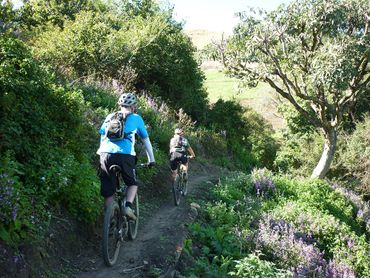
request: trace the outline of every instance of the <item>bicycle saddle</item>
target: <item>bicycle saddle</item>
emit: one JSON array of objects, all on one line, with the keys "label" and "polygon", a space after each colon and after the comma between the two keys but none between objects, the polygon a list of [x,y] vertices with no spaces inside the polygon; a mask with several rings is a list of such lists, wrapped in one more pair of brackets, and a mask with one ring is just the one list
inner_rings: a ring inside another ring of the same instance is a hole
[{"label": "bicycle saddle", "polygon": [[110,172],[117,173],[122,171],[121,167],[117,165],[111,165],[109,169]]}]

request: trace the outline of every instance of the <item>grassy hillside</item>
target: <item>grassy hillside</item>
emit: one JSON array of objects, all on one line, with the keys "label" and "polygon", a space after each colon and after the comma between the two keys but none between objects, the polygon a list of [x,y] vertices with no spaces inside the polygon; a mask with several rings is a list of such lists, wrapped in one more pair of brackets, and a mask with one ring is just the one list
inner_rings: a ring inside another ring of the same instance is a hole
[{"label": "grassy hillside", "polygon": [[211,103],[215,103],[220,98],[227,100],[234,98],[240,102],[244,106],[250,107],[259,113],[272,124],[275,129],[280,128],[284,126],[284,122],[280,115],[278,115],[276,106],[274,102],[274,92],[267,84],[261,83],[255,88],[240,90],[238,88],[238,80],[228,77],[220,71],[215,69],[204,69],[206,79],[205,84]]},{"label": "grassy hillside", "polygon": [[[222,37],[223,33],[221,32],[213,32],[205,30],[185,30],[185,32],[191,39],[193,43],[199,51],[202,48],[213,41],[220,41]],[[224,34],[224,36],[228,36],[230,34]]]},{"label": "grassy hillside", "polygon": [[[269,121],[275,129],[281,128],[285,125],[284,121],[278,113],[274,101],[274,91],[266,84],[261,84],[255,88],[240,91],[238,88],[238,81],[235,79],[227,77],[221,72],[222,68],[221,64],[216,61],[203,61],[201,67],[205,74],[206,78],[205,84],[211,103],[215,103],[220,98],[227,100],[234,98],[239,101],[244,106],[250,107],[262,115],[265,119]],[[190,37],[197,49],[200,50],[209,43],[220,41],[223,35],[226,37],[230,35],[219,32],[213,32],[205,30],[185,30],[186,34]]]}]

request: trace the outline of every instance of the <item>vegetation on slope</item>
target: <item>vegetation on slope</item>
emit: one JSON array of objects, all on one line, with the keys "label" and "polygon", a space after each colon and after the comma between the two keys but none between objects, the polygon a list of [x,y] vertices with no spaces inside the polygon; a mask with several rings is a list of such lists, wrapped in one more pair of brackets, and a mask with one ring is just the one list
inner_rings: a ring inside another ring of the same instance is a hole
[{"label": "vegetation on slope", "polygon": [[344,191],[339,187],[320,180],[296,179],[285,176],[275,176],[266,169],[254,170],[251,175],[239,174],[221,181],[213,188],[209,201],[202,203],[203,210],[200,220],[191,227],[191,235],[186,244],[187,262],[190,266],[185,272],[187,277],[335,277],[368,277],[370,273],[368,252],[370,251],[369,239],[370,233],[370,206],[351,191]]},{"label": "vegetation on slope", "polygon": [[[159,167],[167,167],[168,144],[175,126],[180,125],[185,129],[200,161],[215,163],[236,170],[249,172],[256,167],[265,167],[293,175],[307,175],[312,170],[320,150],[316,146],[322,141],[309,124],[288,109],[284,111],[289,127],[277,140],[271,127],[261,116],[232,99],[220,99],[209,105],[204,84],[204,76],[196,61],[193,47],[188,37],[183,34],[181,25],[173,21],[170,11],[163,10],[153,1],[124,1],[114,4],[103,1],[83,1],[77,6],[74,1],[50,2],[51,8],[47,10],[41,1],[28,1],[20,11],[14,11],[7,1],[1,3],[0,42],[0,198],[0,242],[16,247],[24,242],[41,243],[55,208],[64,208],[78,219],[93,223],[101,212],[98,178],[96,174],[98,138],[97,131],[105,115],[115,110],[117,97],[121,90],[134,90],[140,97],[140,112],[147,123]],[[193,244],[201,249],[200,257],[187,274],[215,276],[233,275],[243,277],[259,274],[265,277],[284,276],[294,273],[310,276],[331,273],[366,276],[370,274],[366,255],[369,251],[369,209],[360,197],[368,198],[369,137],[368,98],[361,96],[362,104],[358,113],[361,123],[344,119],[342,131],[344,140],[338,142],[337,156],[327,177],[343,180],[350,178],[352,188],[363,196],[352,195],[351,191],[316,180],[302,180],[255,172],[253,177],[245,174],[218,184],[212,196],[215,201],[207,204],[203,222],[193,226]],[[143,177],[148,180],[155,174],[152,170]]]}]

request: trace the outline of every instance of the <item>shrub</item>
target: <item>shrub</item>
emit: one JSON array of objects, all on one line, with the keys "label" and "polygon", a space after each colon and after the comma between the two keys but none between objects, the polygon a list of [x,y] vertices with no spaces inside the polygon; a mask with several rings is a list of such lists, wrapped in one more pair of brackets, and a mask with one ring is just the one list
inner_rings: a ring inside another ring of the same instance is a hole
[{"label": "shrub", "polygon": [[365,254],[370,251],[369,246],[366,242],[365,235],[356,235],[346,223],[340,221],[334,217],[298,201],[294,202],[289,202],[284,205],[275,208],[272,214],[274,219],[281,219],[291,224],[295,231],[304,234],[310,234],[316,242],[316,246],[324,252],[326,259],[331,259],[341,264],[346,265],[355,272],[366,277],[370,272],[370,263],[369,259]]},{"label": "shrub", "polygon": [[341,152],[338,160],[337,165],[345,168],[346,175],[354,177],[358,180],[357,184],[359,185],[355,186],[356,191],[361,193],[366,199],[370,199],[370,138],[369,134],[370,126],[370,117],[368,114],[363,123],[357,123],[355,131],[351,135],[347,135],[345,138],[344,148]]},{"label": "shrub", "polygon": [[321,155],[321,145],[323,144],[323,140],[319,134],[315,133],[309,133],[303,134],[299,133],[295,134],[285,131],[278,136],[281,138],[277,139],[281,142],[281,148],[277,151],[276,158],[274,162],[274,168],[283,173],[291,174],[297,176],[309,177],[312,173],[312,171],[316,165]]},{"label": "shrub", "polygon": [[0,143],[1,154],[8,153],[12,154],[5,165],[16,164],[16,171],[5,172],[14,182],[14,192],[19,192],[18,208],[16,221],[2,226],[8,233],[15,236],[10,239],[16,242],[19,238],[40,238],[48,224],[50,216],[48,210],[49,205],[57,203],[66,206],[69,211],[87,221],[95,219],[99,209],[96,200],[98,194],[95,186],[91,186],[98,180],[92,164],[93,154],[97,147],[96,132],[90,122],[83,117],[86,108],[82,92],[68,89],[60,85],[56,85],[52,75],[43,69],[32,57],[26,46],[19,40],[9,35],[5,35],[0,37],[0,51],[2,55],[0,59],[0,104],[0,127],[2,131],[2,139]]},{"label": "shrub", "polygon": [[284,278],[292,277],[292,273],[282,270],[277,268],[274,263],[267,261],[261,259],[258,252],[255,254],[250,254],[246,257],[240,260],[236,260],[235,271],[231,271],[229,274],[233,277],[248,278],[260,277],[271,278],[281,278],[286,277]]}]

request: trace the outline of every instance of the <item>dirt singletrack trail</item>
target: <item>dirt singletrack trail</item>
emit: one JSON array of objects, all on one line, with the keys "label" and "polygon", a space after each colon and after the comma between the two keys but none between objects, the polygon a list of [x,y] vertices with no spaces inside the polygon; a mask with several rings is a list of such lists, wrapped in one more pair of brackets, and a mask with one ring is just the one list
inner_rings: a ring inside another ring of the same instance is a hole
[{"label": "dirt singletrack trail", "polygon": [[197,198],[197,192],[203,187],[213,186],[223,172],[218,169],[192,165],[192,169],[190,172],[188,184],[188,193],[185,199],[183,197],[179,206],[175,206],[172,195],[170,200],[164,203],[160,208],[145,216],[141,217],[137,237],[134,241],[124,241],[121,247],[120,254],[116,264],[111,267],[105,266],[101,254],[97,254],[94,258],[89,259],[89,266],[77,275],[79,277],[128,277],[132,278],[139,277],[172,277],[174,268],[181,253],[182,245],[186,236],[186,225],[192,221],[196,215],[196,209],[190,205],[190,200],[196,202]]}]

